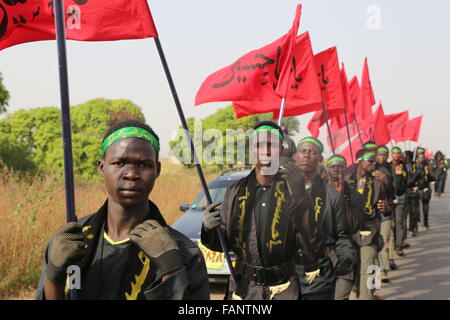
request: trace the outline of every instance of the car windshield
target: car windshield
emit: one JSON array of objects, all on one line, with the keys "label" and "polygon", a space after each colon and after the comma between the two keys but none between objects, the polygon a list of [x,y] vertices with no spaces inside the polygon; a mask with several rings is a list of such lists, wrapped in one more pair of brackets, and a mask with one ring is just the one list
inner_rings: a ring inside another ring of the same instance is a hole
[{"label": "car windshield", "polygon": [[[213,202],[219,201],[223,201],[225,193],[227,189],[226,185],[225,187],[211,188],[209,190],[211,195],[212,201]],[[203,191],[196,197],[196,198],[194,202],[191,207],[194,209],[201,209],[201,210],[205,209],[207,205],[207,201]]]}]

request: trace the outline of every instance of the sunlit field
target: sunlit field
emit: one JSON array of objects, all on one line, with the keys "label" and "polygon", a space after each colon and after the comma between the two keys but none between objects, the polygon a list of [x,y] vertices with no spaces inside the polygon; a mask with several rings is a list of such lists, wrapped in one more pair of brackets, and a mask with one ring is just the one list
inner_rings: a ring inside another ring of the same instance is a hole
[{"label": "sunlit field", "polygon": [[[53,176],[47,176],[42,179],[32,179],[28,177],[20,177],[14,173],[3,171],[0,175],[0,219],[2,223],[0,230],[0,299],[28,299],[33,298],[40,272],[45,247],[53,232],[66,222],[64,182],[61,177]],[[169,226],[183,213],[178,210],[181,203],[192,203],[194,198],[202,188],[195,169],[185,169],[180,165],[174,164],[167,161],[162,161],[162,172],[155,185],[150,197],[159,207]],[[106,198],[103,181],[100,179],[92,182],[76,182],[75,195],[77,216],[82,217],[94,212],[102,205]],[[208,182],[217,175],[219,171],[208,169],[204,171]]]}]

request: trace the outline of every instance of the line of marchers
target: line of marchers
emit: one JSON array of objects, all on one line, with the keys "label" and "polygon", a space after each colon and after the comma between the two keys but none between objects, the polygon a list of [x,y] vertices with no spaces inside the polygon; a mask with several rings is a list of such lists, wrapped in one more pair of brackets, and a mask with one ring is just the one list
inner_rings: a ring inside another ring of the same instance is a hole
[{"label": "line of marchers", "polygon": [[219,313],[223,315],[235,314],[250,315],[267,315],[271,314],[272,309],[272,305],[253,305],[249,304],[241,305],[233,305],[225,304],[218,308],[203,306],[190,306],[187,304],[183,307],[179,307],[178,314],[181,315],[204,315],[207,319],[211,314],[212,312]]}]

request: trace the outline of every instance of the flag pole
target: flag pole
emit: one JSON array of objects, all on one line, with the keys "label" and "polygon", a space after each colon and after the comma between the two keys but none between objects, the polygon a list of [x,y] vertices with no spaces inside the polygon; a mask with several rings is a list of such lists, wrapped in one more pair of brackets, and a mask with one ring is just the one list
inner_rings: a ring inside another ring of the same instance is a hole
[{"label": "flag pole", "polygon": [[[61,105],[62,127],[62,134],[64,158],[65,193],[66,203],[66,214],[67,222],[77,222],[75,210],[74,184],[71,131],[70,109],[68,79],[66,45],[63,0],[57,0],[53,2],[54,4],[55,14],[54,16],[58,54],[59,78]],[[73,289],[69,289],[69,300],[77,300],[77,291]]]},{"label": "flag pole", "polygon": [[351,155],[352,164],[354,164],[353,153],[351,141],[350,132],[348,124],[347,110],[345,109],[344,108],[344,112],[346,124],[347,133],[349,144],[350,151]]},{"label": "flag pole", "polygon": [[324,101],[322,101],[322,107],[323,113],[325,118],[328,131],[331,144],[333,154],[334,156],[335,152],[334,144],[331,132],[329,125],[327,112],[326,110]]},{"label": "flag pole", "polygon": [[66,195],[66,210],[67,222],[76,222],[77,218],[75,212],[73,164],[70,111],[67,63],[66,46],[63,5],[63,0],[54,1],[55,13],[55,22],[57,41],[59,68],[59,78],[61,105],[62,127],[62,132],[64,156],[65,191]]},{"label": "flag pole", "polygon": [[[155,37],[154,39],[160,58],[171,91],[178,113],[188,141],[190,143],[191,153],[193,157],[196,169],[201,182],[204,193],[208,204],[212,204],[212,199],[209,191],[203,171],[197,156],[192,138],[187,123],[179,98],[172,78],[168,64],[159,38]],[[237,278],[234,270],[226,243],[220,228],[217,228],[217,232],[222,249],[227,262],[229,267],[231,276],[235,284],[237,284]]]},{"label": "flag pole", "polygon": [[362,140],[360,131],[358,121],[356,115],[356,113],[353,113],[355,120],[355,121],[357,128],[359,140],[360,140],[361,146],[363,145],[363,141]]},{"label": "flag pole", "polygon": [[281,102],[280,111],[278,122],[278,126],[281,127],[283,117],[285,108],[286,101],[284,97],[283,97]]}]

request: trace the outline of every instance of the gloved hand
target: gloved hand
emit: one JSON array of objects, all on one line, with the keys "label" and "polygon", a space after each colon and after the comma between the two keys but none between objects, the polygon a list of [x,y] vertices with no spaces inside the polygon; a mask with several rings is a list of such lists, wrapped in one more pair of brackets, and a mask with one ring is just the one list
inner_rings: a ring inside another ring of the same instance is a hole
[{"label": "gloved hand", "polygon": [[353,267],[353,265],[352,260],[348,258],[344,258],[339,260],[335,268],[335,274],[338,275],[343,275],[347,274],[352,271]]},{"label": "gloved hand", "polygon": [[221,222],[220,209],[216,208],[222,203],[220,202],[214,202],[206,207],[203,218],[203,226],[206,231],[210,231],[215,229],[220,226]]},{"label": "gloved hand", "polygon": [[48,264],[46,270],[46,275],[47,279],[56,284],[60,284],[65,283],[67,267],[72,264],[79,264],[84,256],[86,251],[85,249],[87,245],[84,240],[85,240],[82,230],[82,226],[76,222],[71,222],[62,227],[55,232],[52,246],[50,252]]},{"label": "gloved hand", "polygon": [[156,220],[150,219],[138,225],[131,231],[129,237],[132,243],[136,244],[151,260],[157,264],[162,275],[181,269],[184,265],[181,253],[176,242],[172,237],[167,228],[162,226]]},{"label": "gloved hand", "polygon": [[306,194],[305,183],[305,178],[303,172],[296,164],[292,163],[287,163],[281,166],[280,165],[280,170],[281,178],[285,180],[287,184],[289,192],[293,198],[299,201],[304,198]]}]

